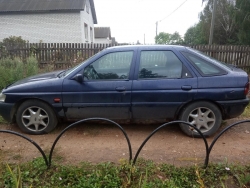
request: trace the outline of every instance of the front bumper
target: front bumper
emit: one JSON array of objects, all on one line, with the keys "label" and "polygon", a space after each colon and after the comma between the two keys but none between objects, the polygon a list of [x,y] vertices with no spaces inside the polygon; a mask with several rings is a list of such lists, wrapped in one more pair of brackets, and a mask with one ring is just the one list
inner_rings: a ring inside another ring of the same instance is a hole
[{"label": "front bumper", "polygon": [[244,111],[246,107],[249,103],[249,99],[247,98],[245,99],[240,100],[224,101],[217,101],[220,105],[222,109],[222,113],[223,119],[229,119],[234,118],[242,114]]},{"label": "front bumper", "polygon": [[2,116],[6,121],[10,122],[12,121],[12,117],[11,112],[14,106],[14,104],[10,103],[8,103],[0,102],[0,116]]}]

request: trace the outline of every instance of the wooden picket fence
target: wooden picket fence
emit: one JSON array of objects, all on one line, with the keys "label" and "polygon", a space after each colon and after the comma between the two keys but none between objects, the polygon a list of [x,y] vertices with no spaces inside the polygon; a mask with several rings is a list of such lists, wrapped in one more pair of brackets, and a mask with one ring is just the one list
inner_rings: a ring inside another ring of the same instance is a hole
[{"label": "wooden picket fence", "polygon": [[20,46],[8,46],[8,48],[2,55],[0,50],[0,57],[12,57],[10,58],[18,57],[24,60],[32,55],[35,56],[38,61],[40,68],[43,68],[49,65],[52,65],[54,70],[59,69],[63,69],[71,67],[87,59],[110,45],[106,44],[97,44],[77,43],[27,43]]},{"label": "wooden picket fence", "polygon": [[249,69],[250,67],[250,46],[232,45],[198,45],[194,46],[189,46],[191,47],[198,50],[203,52],[208,55],[220,61],[231,64],[236,65],[237,67]]},{"label": "wooden picket fence", "polygon": [[[53,65],[55,69],[62,69],[73,66],[81,62],[97,53],[103,49],[111,46],[107,44],[94,44],[72,43],[28,43],[21,46],[9,47],[4,53],[0,51],[0,58],[8,56],[13,57],[19,57],[25,59],[31,55],[34,55],[37,59],[41,67],[49,65]],[[198,50],[203,52],[208,55],[223,62],[232,64],[242,68],[249,72],[250,66],[250,46],[232,45],[195,45],[190,47]]]}]

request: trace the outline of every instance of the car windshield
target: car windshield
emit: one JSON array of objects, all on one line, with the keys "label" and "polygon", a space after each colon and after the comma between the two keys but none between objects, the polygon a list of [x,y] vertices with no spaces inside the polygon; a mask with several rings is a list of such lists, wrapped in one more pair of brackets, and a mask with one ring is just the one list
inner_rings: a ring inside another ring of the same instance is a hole
[{"label": "car windshield", "polygon": [[79,67],[86,62],[87,62],[87,60],[90,60],[99,54],[101,51],[99,52],[86,60],[74,67],[72,68],[67,69],[61,72],[56,76],[59,78],[64,77],[68,75]]},{"label": "car windshield", "polygon": [[68,69],[64,70],[57,75],[58,78],[64,77],[71,69]]},{"label": "car windshield", "polygon": [[203,57],[212,61],[215,62],[215,63],[220,65],[226,68],[228,68],[232,70],[235,68],[237,67],[231,64],[229,64],[216,60],[218,59],[215,59],[210,56],[209,56],[202,52],[191,48],[187,47],[188,50]]},{"label": "car windshield", "polygon": [[66,76],[70,73],[76,69],[81,65],[84,63],[85,63],[85,61],[80,64],[72,68],[67,69],[59,73],[57,76],[59,78]]}]

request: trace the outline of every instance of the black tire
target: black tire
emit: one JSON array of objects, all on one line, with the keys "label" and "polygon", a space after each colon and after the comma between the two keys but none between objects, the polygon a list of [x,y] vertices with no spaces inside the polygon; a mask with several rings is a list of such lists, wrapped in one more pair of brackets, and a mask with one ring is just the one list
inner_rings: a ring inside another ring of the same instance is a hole
[{"label": "black tire", "polygon": [[[222,118],[221,112],[217,106],[209,102],[202,101],[200,102],[196,102],[191,104],[182,110],[182,111],[179,117],[180,120],[185,121],[191,124],[196,126],[203,134],[206,137],[213,136],[219,128],[221,124]],[[194,129],[186,124],[180,124],[180,127],[185,134],[192,137],[201,137],[199,133]]]},{"label": "black tire", "polygon": [[58,122],[57,118],[54,112],[49,105],[41,101],[37,100],[28,100],[21,104],[17,111],[16,116],[16,121],[20,129],[24,132],[30,134],[36,134],[36,135],[48,133],[52,131],[56,126]]}]

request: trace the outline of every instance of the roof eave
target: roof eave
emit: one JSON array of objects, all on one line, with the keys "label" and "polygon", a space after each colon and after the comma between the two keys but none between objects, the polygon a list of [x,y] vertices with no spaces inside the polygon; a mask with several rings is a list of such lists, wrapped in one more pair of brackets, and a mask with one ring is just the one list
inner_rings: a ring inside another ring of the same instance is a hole
[{"label": "roof eave", "polygon": [[93,0],[89,0],[91,8],[92,15],[94,24],[97,24],[97,18],[95,8],[94,1]]},{"label": "roof eave", "polygon": [[0,12],[1,15],[17,14],[27,14],[42,13],[62,13],[69,12],[67,13],[73,12],[71,13],[75,12],[79,12],[81,10],[74,10],[70,9],[72,10],[40,10],[30,11],[32,10],[24,11],[4,11]]}]

